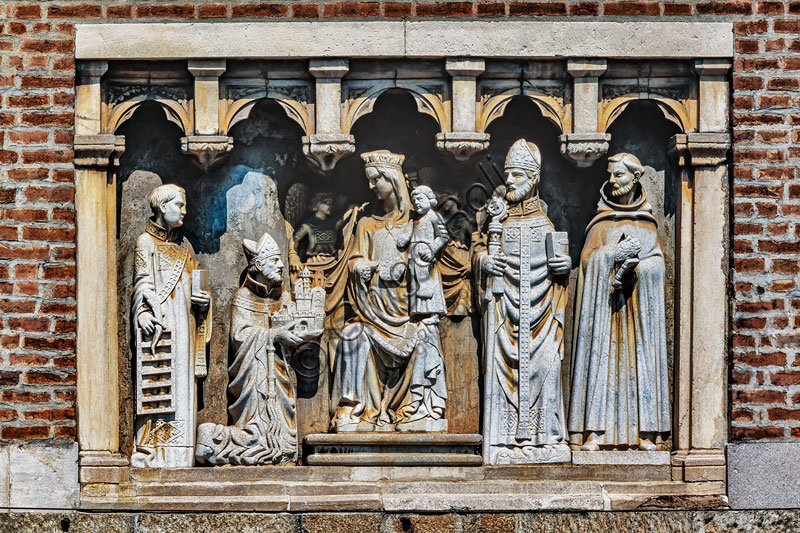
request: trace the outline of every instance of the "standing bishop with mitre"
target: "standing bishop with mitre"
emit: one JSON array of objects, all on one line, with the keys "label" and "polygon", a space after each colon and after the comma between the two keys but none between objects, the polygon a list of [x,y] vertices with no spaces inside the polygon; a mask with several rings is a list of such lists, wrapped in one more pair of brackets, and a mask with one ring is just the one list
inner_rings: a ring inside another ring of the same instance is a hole
[{"label": "standing bishop with mitre", "polygon": [[670,430],[669,393],[665,322],[665,261],[658,237],[657,223],[640,181],[644,168],[637,157],[623,152],[609,158],[609,178],[602,188],[597,214],[588,226],[580,263],[575,310],[572,363],[572,389],[569,421],[570,441],[584,450],[593,451],[606,447],[617,448],[637,447],[643,450],[654,450],[658,440],[663,439]]},{"label": "standing bishop with mitre", "polygon": [[485,291],[482,300],[485,359],[485,379],[483,409],[484,464],[519,464],[569,461],[561,377],[561,365],[564,347],[564,315],[567,299],[567,277],[571,267],[566,234],[557,232],[544,211],[538,196],[541,162],[537,146],[520,138],[510,149],[505,162],[506,190],[505,198],[494,198],[486,210],[492,218],[481,231],[475,248],[474,269],[481,277],[479,285]]}]

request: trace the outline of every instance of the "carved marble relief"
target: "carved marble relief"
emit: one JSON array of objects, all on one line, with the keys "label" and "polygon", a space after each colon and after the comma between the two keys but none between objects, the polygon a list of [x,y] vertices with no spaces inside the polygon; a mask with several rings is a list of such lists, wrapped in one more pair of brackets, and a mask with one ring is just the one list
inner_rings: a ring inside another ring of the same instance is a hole
[{"label": "carved marble relief", "polygon": [[[229,140],[224,158],[201,168],[209,182],[222,174],[237,188],[233,175],[259,173],[271,191],[245,189],[206,204],[211,217],[252,210],[270,196],[269,220],[256,219],[233,238],[230,221],[209,223],[228,245],[197,248],[204,266],[209,255],[233,273],[223,285],[200,267],[190,242],[180,234],[187,195],[177,186],[162,186],[152,193],[153,217],[136,243],[132,320],[136,376],[134,466],[251,465],[291,464],[303,461],[301,445],[308,434],[417,433],[455,433],[482,434],[482,464],[570,463],[573,451],[668,449],[671,429],[670,264],[673,250],[663,237],[664,197],[651,206],[641,182],[645,167],[628,152],[608,158],[610,177],[597,194],[606,147],[639,154],[638,149],[616,146],[607,129],[633,99],[626,82],[601,79],[606,67],[560,72],[561,63],[504,74],[501,63],[470,65],[451,62],[442,75],[425,71],[425,77],[372,78],[361,69],[350,79],[346,62],[324,60],[308,73],[296,66],[272,80],[264,72],[220,80],[219,133]],[[263,98],[279,101],[274,107],[301,126],[296,149],[267,154],[277,171],[269,176],[253,141],[271,119],[253,111]],[[362,127],[384,96],[404,93],[418,122],[406,127],[400,150],[391,130],[396,123]],[[317,146],[324,135],[347,135],[347,150],[337,151],[336,161],[306,160],[301,139],[314,137]],[[204,392],[225,408],[198,415],[196,380],[216,372],[221,377]],[[435,149],[444,134],[480,136],[479,146],[445,155]],[[604,149],[562,160],[565,139],[575,149],[583,134],[600,141]],[[537,119],[530,137],[514,115],[522,102]],[[111,117],[130,107],[126,94],[115,88]],[[211,292],[218,306],[215,347],[211,347]],[[471,419],[454,430],[452,413],[471,409]],[[691,92],[677,81],[683,108],[692,109]],[[652,96],[669,84],[662,80],[640,88]],[[587,85],[577,110],[574,80]],[[195,243],[213,232],[205,228],[189,234]],[[474,391],[475,403],[465,403],[461,388]],[[217,356],[213,365],[205,360],[214,348]],[[247,262],[237,287],[234,275]],[[245,260],[236,250],[243,241]]]}]

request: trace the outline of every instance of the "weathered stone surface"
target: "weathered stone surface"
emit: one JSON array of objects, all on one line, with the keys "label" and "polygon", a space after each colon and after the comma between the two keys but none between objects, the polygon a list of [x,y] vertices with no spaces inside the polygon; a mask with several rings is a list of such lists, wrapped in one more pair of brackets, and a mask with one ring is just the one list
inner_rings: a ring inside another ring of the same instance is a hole
[{"label": "weathered stone surface", "polygon": [[730,444],[727,449],[728,471],[728,493],[731,507],[737,509],[768,509],[791,508],[800,506],[800,478],[796,466],[800,461],[800,443],[765,443],[749,442],[745,443]]},{"label": "weathered stone surface", "polygon": [[657,451],[640,451],[572,451],[572,460],[573,464],[583,464],[588,465],[592,464],[619,465],[670,465],[670,453]]},{"label": "weathered stone surface", "polygon": [[369,533],[380,531],[382,519],[381,514],[375,513],[373,514],[308,514],[300,517],[300,526],[299,530],[303,533]]},{"label": "weathered stone surface", "polygon": [[469,21],[372,22],[368,24],[357,22],[325,22],[196,23],[77,24],[76,59],[109,59],[256,58],[417,57],[444,56],[491,57],[645,57],[680,58],[730,57],[733,52],[732,23],[660,22],[638,22],[632,33],[630,23],[603,22]]},{"label": "weathered stone surface", "polygon": [[9,484],[2,488],[8,487],[9,500],[8,505],[13,508],[42,509],[68,509],[77,506],[79,499],[78,470],[78,443],[45,446],[37,445],[17,445],[8,447]]}]

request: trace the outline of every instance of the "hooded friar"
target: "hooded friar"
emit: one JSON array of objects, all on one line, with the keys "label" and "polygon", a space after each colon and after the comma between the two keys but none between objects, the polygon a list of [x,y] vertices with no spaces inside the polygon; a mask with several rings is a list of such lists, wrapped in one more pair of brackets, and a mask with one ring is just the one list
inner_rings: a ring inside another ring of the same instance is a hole
[{"label": "hooded friar", "polygon": [[618,154],[609,159],[609,170],[628,174],[624,186],[607,181],[602,188],[596,215],[587,228],[576,288],[572,362],[572,389],[568,427],[572,443],[590,451],[601,448],[632,447],[651,450],[671,431],[665,321],[665,261],[659,242],[657,223],[640,181],[645,168],[632,154]]},{"label": "hooded friar", "polygon": [[281,277],[283,267],[280,249],[272,237],[265,233],[258,242],[245,239],[243,245],[248,264],[242,283],[233,300],[231,314],[230,350],[234,355],[229,368],[229,397],[233,399],[228,408],[230,425],[207,423],[198,426],[196,453],[198,461],[212,464],[261,465],[297,461],[296,396],[292,380],[289,350],[276,342],[276,336],[293,323],[292,302],[283,296]]}]

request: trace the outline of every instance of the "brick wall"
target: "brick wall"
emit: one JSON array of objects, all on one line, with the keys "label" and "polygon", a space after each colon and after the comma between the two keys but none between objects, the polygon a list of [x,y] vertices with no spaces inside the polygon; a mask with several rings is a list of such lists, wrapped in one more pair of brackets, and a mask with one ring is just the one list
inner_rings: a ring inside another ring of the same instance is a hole
[{"label": "brick wall", "polygon": [[185,21],[204,20],[443,18],[566,20],[724,20],[736,22],[733,109],[734,136],[732,277],[734,293],[731,358],[732,438],[737,439],[800,439],[800,287],[796,286],[800,263],[800,184],[796,183],[800,144],[800,82],[800,2],[730,0],[726,1],[603,1],[343,2],[136,2],[67,3],[6,0],[0,11],[0,213],[0,439],[75,438],[75,287],[72,140],[74,89],[73,35],[75,22]]}]

